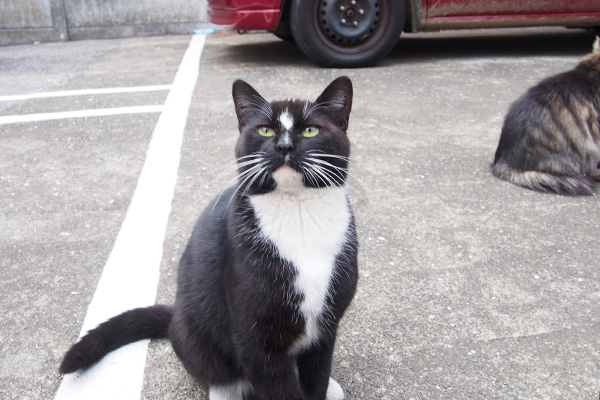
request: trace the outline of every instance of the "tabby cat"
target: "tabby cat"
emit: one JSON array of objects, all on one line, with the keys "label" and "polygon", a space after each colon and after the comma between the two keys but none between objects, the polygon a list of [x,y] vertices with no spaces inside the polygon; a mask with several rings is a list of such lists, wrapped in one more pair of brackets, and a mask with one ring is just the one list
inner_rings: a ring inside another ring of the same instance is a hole
[{"label": "tabby cat", "polygon": [[344,399],[342,388],[330,376],[332,357],[338,324],[354,295],[357,282],[357,242],[353,214],[345,188],[350,149],[347,131],[353,91],[351,81],[345,76],[332,82],[314,102],[295,100],[268,102],[248,84],[240,80],[233,83],[233,95],[240,133],[236,146],[238,185],[227,189],[208,206],[198,220],[179,264],[177,293],[174,306],[159,305],[131,310],[110,319],[89,332],[67,352],[60,367],[62,374],[90,367],[108,353],[126,344],[146,338],[169,338],[176,353],[189,373],[198,380],[208,385],[210,400],[273,400]]},{"label": "tabby cat", "polygon": [[575,69],[545,79],[531,88],[522,96],[512,104],[505,119],[492,168],[493,175],[527,188],[547,192],[572,195],[592,195],[600,178],[600,51],[596,50],[581,61]]}]

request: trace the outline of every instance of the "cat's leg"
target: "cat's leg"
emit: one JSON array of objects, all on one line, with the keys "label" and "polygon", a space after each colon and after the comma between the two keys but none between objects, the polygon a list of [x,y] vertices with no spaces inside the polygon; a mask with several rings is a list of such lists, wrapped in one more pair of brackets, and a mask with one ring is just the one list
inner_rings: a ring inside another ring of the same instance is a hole
[{"label": "cat's leg", "polygon": [[330,338],[323,340],[301,355],[298,359],[298,369],[300,382],[307,399],[314,400],[340,400],[344,399],[344,394],[340,385],[334,380],[330,378],[332,354],[333,355],[334,340]]},{"label": "cat's leg", "polygon": [[[242,400],[246,391],[250,391],[251,387],[243,375],[242,371],[232,355],[220,349],[234,347],[227,339],[227,335],[223,335],[222,341],[217,340],[205,329],[193,326],[189,321],[193,320],[193,316],[189,316],[182,313],[176,313],[171,321],[169,336],[174,350],[188,373],[197,380],[210,386],[209,395],[210,400],[231,399],[236,400]],[[210,383],[220,383],[214,386]]]},{"label": "cat's leg", "polygon": [[245,400],[249,395],[251,391],[251,386],[248,382],[240,381],[232,384],[219,386],[210,386],[209,391],[209,400]]},{"label": "cat's leg", "polygon": [[308,400],[303,396],[295,366],[295,358],[285,353],[279,353],[265,352],[255,348],[252,352],[246,349],[242,350],[242,358],[243,370],[247,375],[252,388],[250,399],[255,400],[271,400],[275,399],[296,400]]}]

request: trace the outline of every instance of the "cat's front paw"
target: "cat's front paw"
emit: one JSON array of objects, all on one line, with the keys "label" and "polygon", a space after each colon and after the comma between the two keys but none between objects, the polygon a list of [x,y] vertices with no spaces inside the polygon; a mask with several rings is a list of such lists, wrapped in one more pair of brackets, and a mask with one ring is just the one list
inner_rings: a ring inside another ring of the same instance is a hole
[{"label": "cat's front paw", "polygon": [[339,383],[334,380],[333,378],[329,378],[329,382],[326,395],[326,400],[343,400],[344,398],[344,394],[343,390],[339,384]]}]

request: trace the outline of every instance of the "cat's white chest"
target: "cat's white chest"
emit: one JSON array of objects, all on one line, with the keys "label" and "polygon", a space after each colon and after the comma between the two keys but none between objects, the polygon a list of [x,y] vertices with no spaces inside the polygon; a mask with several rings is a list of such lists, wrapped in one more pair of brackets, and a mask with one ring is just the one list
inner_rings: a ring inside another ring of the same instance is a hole
[{"label": "cat's white chest", "polygon": [[318,317],[322,314],[333,273],[335,258],[339,254],[346,239],[346,235],[351,218],[345,190],[341,188],[312,189],[302,186],[300,174],[290,171],[285,171],[275,178],[278,183],[277,189],[267,194],[252,196],[251,200],[263,234],[276,246],[282,258],[292,263],[297,272],[295,289],[304,296],[300,308],[306,320],[305,334],[291,351],[296,352],[319,337]]}]

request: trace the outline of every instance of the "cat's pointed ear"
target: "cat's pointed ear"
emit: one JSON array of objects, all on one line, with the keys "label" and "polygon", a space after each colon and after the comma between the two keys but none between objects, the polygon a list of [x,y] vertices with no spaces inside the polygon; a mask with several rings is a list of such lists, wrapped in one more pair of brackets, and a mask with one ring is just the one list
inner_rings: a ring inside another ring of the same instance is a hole
[{"label": "cat's pointed ear", "polygon": [[348,126],[349,117],[352,105],[353,89],[351,80],[345,76],[341,76],[329,84],[318,98],[315,103],[322,110],[328,113],[329,116],[345,131],[347,130]]},{"label": "cat's pointed ear", "polygon": [[243,80],[237,80],[233,83],[232,92],[237,117],[240,124],[251,115],[258,113],[263,113],[270,119],[272,116],[272,111],[268,102],[251,86]]}]

